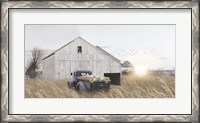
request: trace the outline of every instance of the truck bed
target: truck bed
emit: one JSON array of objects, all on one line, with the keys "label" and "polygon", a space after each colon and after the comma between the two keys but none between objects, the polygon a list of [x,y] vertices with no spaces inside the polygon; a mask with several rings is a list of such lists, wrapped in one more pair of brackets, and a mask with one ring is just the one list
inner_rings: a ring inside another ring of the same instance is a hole
[{"label": "truck bed", "polygon": [[83,76],[77,77],[77,80],[81,81],[85,81],[93,83],[99,82],[103,82],[107,83],[111,81],[110,80],[108,77],[102,77],[87,75],[89,76]]}]

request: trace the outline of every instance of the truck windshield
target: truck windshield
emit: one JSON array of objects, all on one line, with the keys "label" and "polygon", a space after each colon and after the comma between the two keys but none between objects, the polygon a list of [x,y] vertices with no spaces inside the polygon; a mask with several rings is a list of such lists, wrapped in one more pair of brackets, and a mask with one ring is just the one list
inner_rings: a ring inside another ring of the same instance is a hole
[{"label": "truck windshield", "polygon": [[78,72],[77,71],[76,76],[83,76],[88,75],[92,75],[92,72]]}]

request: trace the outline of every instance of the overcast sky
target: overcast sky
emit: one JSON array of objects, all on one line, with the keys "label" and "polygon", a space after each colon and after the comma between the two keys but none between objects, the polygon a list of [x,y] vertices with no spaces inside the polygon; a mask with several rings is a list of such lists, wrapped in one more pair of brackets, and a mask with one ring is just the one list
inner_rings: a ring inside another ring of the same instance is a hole
[{"label": "overcast sky", "polygon": [[148,68],[155,69],[175,69],[175,25],[25,25],[25,50],[30,50],[34,47],[38,47],[45,50],[55,50],[61,47],[70,41],[80,36],[95,46],[99,46],[122,61],[127,60],[131,62],[136,65],[143,65]]}]

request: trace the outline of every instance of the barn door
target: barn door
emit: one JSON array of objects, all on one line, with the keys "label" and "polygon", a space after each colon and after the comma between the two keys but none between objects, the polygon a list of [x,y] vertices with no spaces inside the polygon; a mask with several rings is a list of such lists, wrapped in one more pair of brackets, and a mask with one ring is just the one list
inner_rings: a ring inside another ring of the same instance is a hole
[{"label": "barn door", "polygon": [[60,60],[58,64],[58,68],[55,69],[59,69],[58,76],[59,79],[65,79],[70,78],[70,72],[71,74],[70,69],[70,61],[64,60]]},{"label": "barn door", "polygon": [[92,62],[88,60],[73,60],[71,63],[71,71],[82,70],[91,70],[92,72]]},{"label": "barn door", "polygon": [[104,61],[100,60],[98,61],[96,61],[96,75],[101,76],[105,75],[103,74],[105,73],[109,73],[110,71],[110,67],[111,67],[109,63],[109,62]]}]

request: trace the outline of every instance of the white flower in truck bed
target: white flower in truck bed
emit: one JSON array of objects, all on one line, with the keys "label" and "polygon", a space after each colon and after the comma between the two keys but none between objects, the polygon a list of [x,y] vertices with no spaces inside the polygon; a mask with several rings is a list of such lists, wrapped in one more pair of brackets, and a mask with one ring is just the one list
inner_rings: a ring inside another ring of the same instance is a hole
[{"label": "white flower in truck bed", "polygon": [[83,76],[77,77],[77,79],[90,82],[92,83],[99,82],[106,82],[107,83],[111,81],[109,77],[102,77],[91,75],[85,75],[87,76]]}]

